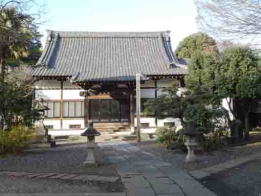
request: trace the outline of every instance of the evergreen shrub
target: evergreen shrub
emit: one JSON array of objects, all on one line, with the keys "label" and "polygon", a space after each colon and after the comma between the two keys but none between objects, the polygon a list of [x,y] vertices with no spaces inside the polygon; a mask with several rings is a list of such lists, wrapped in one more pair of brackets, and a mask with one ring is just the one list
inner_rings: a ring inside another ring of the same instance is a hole
[{"label": "evergreen shrub", "polygon": [[35,134],[32,128],[22,125],[18,125],[13,127],[9,130],[1,130],[0,128],[0,154],[15,154],[20,153],[28,146],[30,142],[35,136]]}]

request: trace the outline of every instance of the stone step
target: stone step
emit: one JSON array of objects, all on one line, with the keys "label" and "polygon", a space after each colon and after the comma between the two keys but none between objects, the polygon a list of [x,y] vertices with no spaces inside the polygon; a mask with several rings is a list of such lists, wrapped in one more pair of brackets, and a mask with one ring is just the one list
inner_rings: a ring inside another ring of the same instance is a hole
[{"label": "stone step", "polygon": [[0,175],[5,175],[17,178],[22,178],[41,179],[47,179],[66,180],[78,181],[89,182],[108,183],[113,183],[120,179],[120,177],[118,176],[109,176],[89,175],[78,174],[64,173],[40,173],[22,172],[0,172]]},{"label": "stone step", "polygon": [[94,123],[94,127],[99,131],[115,131],[115,132],[119,130],[120,131],[124,131],[129,129],[129,123]]}]

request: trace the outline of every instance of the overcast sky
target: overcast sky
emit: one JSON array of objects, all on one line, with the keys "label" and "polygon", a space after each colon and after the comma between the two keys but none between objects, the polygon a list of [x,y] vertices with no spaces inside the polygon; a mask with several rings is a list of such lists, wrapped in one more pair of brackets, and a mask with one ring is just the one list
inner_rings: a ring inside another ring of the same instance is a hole
[{"label": "overcast sky", "polygon": [[188,35],[198,31],[195,18],[196,16],[196,9],[193,0],[46,0],[46,8],[47,14],[43,17],[47,19],[47,21],[40,29],[42,33],[46,35],[46,29],[55,30],[78,31],[161,31],[170,30],[171,34],[172,44],[174,49],[182,39]]}]

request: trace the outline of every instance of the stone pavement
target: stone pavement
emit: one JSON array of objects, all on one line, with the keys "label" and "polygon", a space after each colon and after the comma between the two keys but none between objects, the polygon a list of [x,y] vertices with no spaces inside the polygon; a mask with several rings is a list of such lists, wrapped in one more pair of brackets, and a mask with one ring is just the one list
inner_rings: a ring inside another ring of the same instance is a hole
[{"label": "stone pavement", "polygon": [[124,184],[126,189],[127,196],[187,196],[215,196],[215,194],[206,188],[192,177],[184,171],[174,166],[169,163],[162,160],[160,158],[153,154],[142,150],[138,147],[126,142],[118,142],[112,143],[105,144],[107,143],[99,144],[103,149],[106,156],[111,163],[115,165]]},{"label": "stone pavement", "polygon": [[221,172],[221,171],[229,169],[243,164],[261,157],[261,152],[257,152],[245,157],[242,157],[228,161],[227,162],[212,166],[212,167],[205,168],[200,170],[196,170],[189,173],[193,176],[193,177],[197,179],[201,179],[211,175],[214,174]]}]

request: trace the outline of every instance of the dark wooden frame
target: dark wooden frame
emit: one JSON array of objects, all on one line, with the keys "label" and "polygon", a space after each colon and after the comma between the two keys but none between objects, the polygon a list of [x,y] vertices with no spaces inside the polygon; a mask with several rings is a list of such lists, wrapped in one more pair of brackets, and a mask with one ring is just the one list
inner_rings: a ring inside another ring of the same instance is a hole
[{"label": "dark wooden frame", "polygon": [[[110,101],[109,105],[110,111],[111,112],[112,105],[112,101],[117,101],[117,99],[90,99],[88,100],[89,104],[88,102],[89,107],[88,114],[88,119],[94,121],[92,122],[103,123],[117,123],[126,122],[130,122],[130,118],[129,114],[128,120],[123,120],[122,107],[123,104],[119,103],[119,116],[118,121],[113,121],[111,120],[111,116],[107,119],[109,120],[101,120],[101,116],[99,113],[99,117],[98,121],[95,120],[91,118],[92,110],[91,104],[90,102],[94,100],[99,102],[99,106],[100,105],[102,104],[100,103],[102,100],[106,100]],[[129,112],[131,110],[130,105],[129,103]],[[123,99],[126,100],[128,104],[128,99]]]}]

